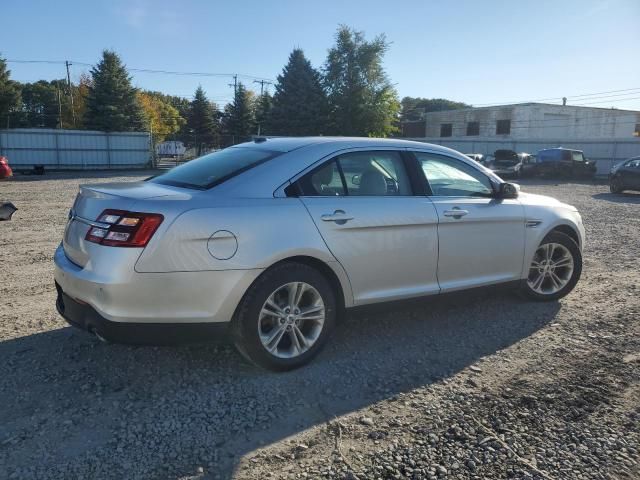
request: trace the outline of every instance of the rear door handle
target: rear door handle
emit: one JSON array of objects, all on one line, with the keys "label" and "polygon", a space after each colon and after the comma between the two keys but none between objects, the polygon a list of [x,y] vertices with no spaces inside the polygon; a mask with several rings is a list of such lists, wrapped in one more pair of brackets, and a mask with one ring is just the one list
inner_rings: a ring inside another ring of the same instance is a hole
[{"label": "rear door handle", "polygon": [[342,210],[335,210],[333,214],[327,214],[321,215],[321,219],[326,222],[334,222],[337,224],[343,224],[350,220],[353,220],[354,217],[348,215]]},{"label": "rear door handle", "polygon": [[456,207],[455,206],[452,210],[448,210],[444,211],[443,215],[446,217],[452,217],[456,219],[459,219],[463,217],[469,213],[469,211],[467,210],[463,210]]}]

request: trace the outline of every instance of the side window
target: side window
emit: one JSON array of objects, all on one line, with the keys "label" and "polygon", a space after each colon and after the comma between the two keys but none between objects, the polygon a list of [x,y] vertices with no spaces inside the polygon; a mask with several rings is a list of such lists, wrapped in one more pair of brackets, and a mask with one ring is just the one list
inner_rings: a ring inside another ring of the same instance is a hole
[{"label": "side window", "polygon": [[424,172],[433,196],[491,197],[493,194],[493,189],[489,178],[481,172],[470,166],[458,160],[451,158],[433,154],[423,153],[416,152],[416,156],[420,165]]},{"label": "side window", "polygon": [[572,161],[572,156],[570,151],[566,150],[562,150],[561,153],[561,160],[564,161]]},{"label": "side window", "polygon": [[584,160],[584,158],[582,152],[572,152],[572,158],[574,162],[583,162]]},{"label": "side window", "polygon": [[300,193],[305,196],[341,196],[346,194],[340,173],[336,161],[332,160],[302,177],[298,182]]},{"label": "side window", "polygon": [[354,152],[341,155],[337,158],[345,180],[348,196],[375,196],[412,195],[408,176],[401,156],[398,152],[390,151],[368,151],[366,152]]}]

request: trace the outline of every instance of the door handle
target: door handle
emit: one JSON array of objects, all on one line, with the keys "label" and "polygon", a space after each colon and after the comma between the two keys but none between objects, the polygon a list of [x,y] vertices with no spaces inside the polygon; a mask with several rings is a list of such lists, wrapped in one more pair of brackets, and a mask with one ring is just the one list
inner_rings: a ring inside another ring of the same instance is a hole
[{"label": "door handle", "polygon": [[469,213],[469,211],[460,209],[458,207],[454,207],[452,210],[448,210],[444,211],[443,215],[446,217],[452,217],[456,219],[459,219],[463,217]]},{"label": "door handle", "polygon": [[337,224],[343,224],[350,220],[353,220],[353,217],[348,215],[342,210],[335,210],[333,214],[327,214],[321,215],[321,220],[328,222],[334,222]]}]

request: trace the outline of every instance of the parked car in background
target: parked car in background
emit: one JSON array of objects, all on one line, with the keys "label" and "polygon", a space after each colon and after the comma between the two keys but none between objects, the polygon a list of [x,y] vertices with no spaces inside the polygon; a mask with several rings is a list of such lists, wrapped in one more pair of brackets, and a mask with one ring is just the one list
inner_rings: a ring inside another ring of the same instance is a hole
[{"label": "parked car in background", "polygon": [[8,160],[5,156],[0,156],[0,179],[10,178],[13,174],[11,167],[9,165]]},{"label": "parked car in background", "polygon": [[636,190],[640,191],[640,155],[619,163],[613,167],[610,173],[609,178],[610,191],[613,193],[620,193],[626,190]]},{"label": "parked car in background", "polygon": [[503,283],[513,284],[531,300],[554,301],[571,292],[580,276],[585,229],[576,208],[549,197],[521,193],[516,185],[507,183],[468,157],[444,147],[406,140],[319,137],[258,139],[206,155],[142,182],[82,185],[70,212],[62,242],[54,256],[58,311],[68,322],[107,340],[130,343],[172,343],[189,339],[201,341],[229,334],[240,352],[257,365],[276,370],[293,369],[311,360],[328,340],[342,309]]},{"label": "parked car in background", "polygon": [[542,176],[553,178],[593,178],[597,170],[596,163],[585,158],[583,151],[563,148],[560,147],[540,150],[537,154],[536,173]]},{"label": "parked car in background", "polygon": [[494,152],[492,161],[487,166],[496,174],[503,178],[520,178],[534,175],[536,166],[535,161],[535,157],[525,152],[517,153],[515,151],[506,149],[499,149]]},{"label": "parked car in background", "polygon": [[476,153],[467,153],[469,154],[464,154],[468,157],[483,165],[484,165],[486,161],[486,157],[484,154]]}]

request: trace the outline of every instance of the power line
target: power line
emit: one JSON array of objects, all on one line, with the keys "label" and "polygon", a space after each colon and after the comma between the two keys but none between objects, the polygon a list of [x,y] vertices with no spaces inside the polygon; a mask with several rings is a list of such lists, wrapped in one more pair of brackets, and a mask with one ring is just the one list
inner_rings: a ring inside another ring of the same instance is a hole
[{"label": "power line", "polygon": [[[213,77],[239,77],[254,80],[254,79],[258,80],[273,81],[273,79],[252,75],[240,73],[228,73],[206,72],[177,71],[157,69],[151,69],[132,67],[127,66],[127,70],[133,72],[171,75],[188,76]],[[7,58],[6,63],[20,63],[27,64],[31,63],[52,64],[58,64],[63,65],[68,61],[48,60],[30,60],[8,59]],[[69,61],[73,64],[89,67],[95,67],[95,64],[76,61]]]},{"label": "power line", "polygon": [[[563,97],[559,96],[557,97],[553,97],[530,100],[508,101],[495,102],[489,103],[470,103],[476,107],[483,106],[497,106],[503,104],[531,103],[556,100],[561,102]],[[598,92],[585,94],[566,96],[567,99],[577,99],[585,97],[590,97],[598,95],[602,95],[611,93],[628,92],[636,90],[640,90],[640,87],[636,87],[632,88]]]}]

